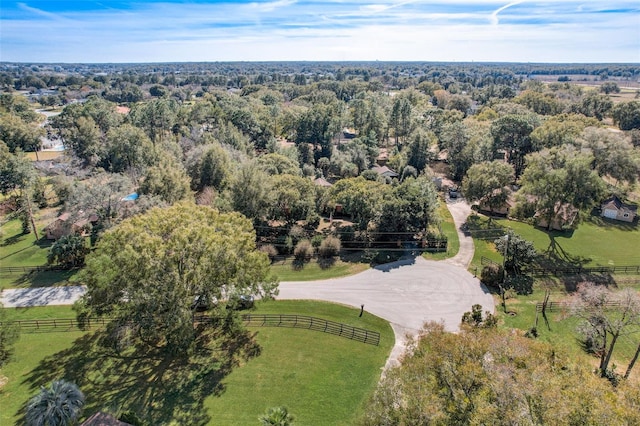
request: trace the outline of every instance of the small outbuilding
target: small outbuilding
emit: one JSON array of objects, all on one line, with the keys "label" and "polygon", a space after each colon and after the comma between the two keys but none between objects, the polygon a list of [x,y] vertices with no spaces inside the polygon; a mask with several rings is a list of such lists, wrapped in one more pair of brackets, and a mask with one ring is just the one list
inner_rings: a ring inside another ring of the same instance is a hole
[{"label": "small outbuilding", "polygon": [[627,222],[633,222],[637,214],[638,206],[624,203],[616,196],[612,196],[601,204],[601,216],[609,219]]}]

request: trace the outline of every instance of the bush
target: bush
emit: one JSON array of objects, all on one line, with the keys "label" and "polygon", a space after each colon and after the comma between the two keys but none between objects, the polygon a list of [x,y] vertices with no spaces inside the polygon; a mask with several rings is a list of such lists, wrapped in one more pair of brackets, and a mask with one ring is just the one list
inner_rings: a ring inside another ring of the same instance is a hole
[{"label": "bush", "polygon": [[310,260],[313,255],[314,250],[309,240],[304,239],[298,242],[295,247],[294,254],[296,261],[302,262],[306,262]]},{"label": "bush", "polygon": [[289,231],[289,235],[292,239],[292,240],[295,245],[299,241],[306,238],[307,236],[306,232],[303,227],[302,227],[298,225],[293,225]]},{"label": "bush", "polygon": [[327,236],[321,243],[318,252],[320,257],[324,258],[328,258],[333,257],[338,255],[341,249],[341,243],[340,239],[334,236]]},{"label": "bush", "polygon": [[497,317],[493,315],[490,311],[485,311],[484,318],[482,312],[482,306],[478,304],[472,305],[472,311],[464,312],[462,319],[462,325],[465,326],[479,328],[495,328],[497,325]]},{"label": "bush", "polygon": [[317,250],[320,246],[324,238],[322,235],[316,235],[311,238],[311,243],[315,250],[316,249]]},{"label": "bush", "polygon": [[85,240],[82,236],[76,235],[70,235],[62,237],[53,244],[47,257],[48,264],[57,264],[65,268],[79,267],[84,265],[85,257],[89,252],[89,249],[86,247]]},{"label": "bush", "polygon": [[482,269],[481,276],[481,281],[486,285],[492,287],[497,287],[502,282],[503,278],[503,269],[501,265],[495,264],[491,264],[487,265]]},{"label": "bush", "polygon": [[271,262],[273,262],[278,253],[277,249],[271,244],[266,244],[268,245],[263,245],[259,247],[259,251],[263,252],[267,254]]}]

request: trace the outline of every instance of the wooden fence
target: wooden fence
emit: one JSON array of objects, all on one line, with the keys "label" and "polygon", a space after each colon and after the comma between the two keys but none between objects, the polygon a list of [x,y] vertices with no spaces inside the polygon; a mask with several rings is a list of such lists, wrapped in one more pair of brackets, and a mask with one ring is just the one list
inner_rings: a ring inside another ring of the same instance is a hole
[{"label": "wooden fence", "polygon": [[[598,273],[602,274],[606,273],[611,274],[640,274],[640,265],[629,265],[625,266],[594,266],[590,267],[582,266],[563,266],[559,267],[551,266],[527,267],[524,271],[525,274],[533,276],[556,276],[571,275],[594,274]],[[484,256],[481,256],[481,265],[487,265],[492,264],[496,265],[500,265],[500,264]]]},{"label": "wooden fence", "polygon": [[[377,346],[380,340],[380,333],[315,317],[287,314],[244,314],[240,317],[247,326],[283,327],[292,328],[299,328],[323,332]],[[32,333],[39,332],[55,332],[80,331],[80,324],[76,318],[51,319],[17,320],[12,322],[19,327],[22,332]],[[103,326],[112,320],[108,318],[89,318],[83,323],[84,329]],[[202,322],[211,319],[205,315],[196,315],[193,322]]]},{"label": "wooden fence", "polygon": [[[571,302],[548,302],[546,310],[550,312],[561,310],[567,310],[571,308]],[[613,308],[621,306],[620,302],[611,301],[604,303],[604,307],[609,308]],[[542,312],[543,303],[539,301],[536,305],[536,312]]]},{"label": "wooden fence", "polygon": [[34,272],[55,271],[63,271],[69,269],[58,266],[50,265],[46,265],[42,266],[26,266],[4,267],[0,267],[0,275],[25,274]]},{"label": "wooden fence", "polygon": [[605,273],[612,274],[640,274],[640,265],[630,265],[626,266],[604,266],[584,267],[580,266],[556,267],[551,266],[547,267],[529,267],[526,269],[526,273],[533,276],[554,276],[571,275],[594,274],[598,273],[601,274]]},{"label": "wooden fence", "polygon": [[324,332],[368,344],[379,346],[380,334],[377,332],[347,325],[348,324],[339,323],[318,318],[306,316],[283,314],[245,314],[241,316],[247,325],[254,326],[286,327],[293,328],[300,328]]},{"label": "wooden fence", "polygon": [[[53,332],[76,331],[81,331],[80,324],[76,318],[54,318],[52,319],[17,320],[12,322],[20,328],[21,332]],[[104,325],[112,320],[108,318],[91,318],[84,323],[84,329],[90,329],[94,327],[104,326]]]}]

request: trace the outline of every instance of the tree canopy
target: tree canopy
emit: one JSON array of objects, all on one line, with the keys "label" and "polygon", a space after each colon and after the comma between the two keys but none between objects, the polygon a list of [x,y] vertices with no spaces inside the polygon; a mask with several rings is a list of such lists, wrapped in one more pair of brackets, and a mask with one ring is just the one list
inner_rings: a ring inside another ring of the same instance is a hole
[{"label": "tree canopy", "polygon": [[236,295],[251,295],[268,298],[277,292],[277,281],[269,276],[269,261],[266,255],[255,249],[255,234],[251,222],[237,213],[222,213],[208,207],[180,203],[165,209],[157,208],[124,221],[105,233],[94,251],[87,257],[83,277],[88,289],[80,305],[81,316],[109,316],[114,320],[109,324],[112,330],[125,326],[129,327],[140,342],[164,348],[173,353],[184,353],[193,342],[196,332],[192,319],[194,299],[200,297],[212,302],[212,316],[225,314],[225,302]]},{"label": "tree canopy", "polygon": [[507,331],[473,327],[456,334],[445,332],[442,324],[431,323],[426,325],[398,366],[386,372],[369,404],[361,424],[366,425],[425,425],[480,424],[503,425],[566,424],[571,425],[634,424],[640,421],[638,411],[632,408],[637,394],[632,385],[625,385],[626,392],[617,392],[606,382],[596,376],[586,367],[572,362],[571,358],[547,344],[529,339]]}]

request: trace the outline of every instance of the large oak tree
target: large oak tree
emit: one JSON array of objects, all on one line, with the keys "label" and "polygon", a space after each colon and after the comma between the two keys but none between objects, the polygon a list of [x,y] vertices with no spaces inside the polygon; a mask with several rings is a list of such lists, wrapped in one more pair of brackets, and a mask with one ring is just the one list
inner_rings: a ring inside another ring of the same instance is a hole
[{"label": "large oak tree", "polygon": [[144,214],[128,219],[105,233],[94,251],[87,258],[83,278],[88,289],[79,307],[82,316],[107,316],[111,318],[110,329],[115,334],[124,328],[133,334],[138,342],[163,348],[172,353],[184,353],[193,343],[199,329],[194,327],[192,306],[195,298],[211,301],[211,318],[227,317],[226,301],[238,295],[251,295],[269,298],[277,292],[277,281],[269,275],[269,261],[266,255],[255,248],[255,233],[250,221],[238,213],[220,213],[212,208],[182,203],[165,209],[155,208]]}]

